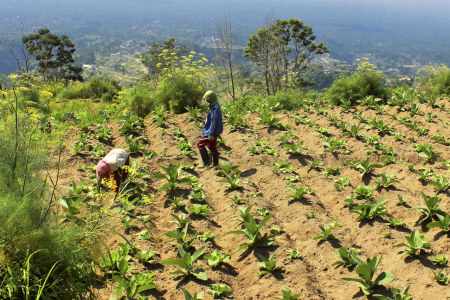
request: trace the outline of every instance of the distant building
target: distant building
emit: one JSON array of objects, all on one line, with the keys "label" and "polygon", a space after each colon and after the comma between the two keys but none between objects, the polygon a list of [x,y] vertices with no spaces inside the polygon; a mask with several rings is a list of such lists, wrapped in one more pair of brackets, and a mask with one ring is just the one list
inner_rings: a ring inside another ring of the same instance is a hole
[{"label": "distant building", "polygon": [[91,70],[95,70],[96,69],[95,66],[91,65],[82,65],[83,70],[84,69]]}]

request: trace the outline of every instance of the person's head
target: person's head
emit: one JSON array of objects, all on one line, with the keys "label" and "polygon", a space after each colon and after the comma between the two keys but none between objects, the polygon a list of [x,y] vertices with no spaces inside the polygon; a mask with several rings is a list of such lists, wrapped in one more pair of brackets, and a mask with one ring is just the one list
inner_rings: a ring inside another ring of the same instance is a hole
[{"label": "person's head", "polygon": [[210,104],[214,104],[218,102],[217,96],[213,91],[209,90],[204,94],[203,98],[206,102]]},{"label": "person's head", "polygon": [[98,181],[101,182],[102,179],[109,179],[110,175],[110,171],[109,166],[107,163],[102,160],[99,160],[101,161],[97,164],[96,171],[96,176]]}]

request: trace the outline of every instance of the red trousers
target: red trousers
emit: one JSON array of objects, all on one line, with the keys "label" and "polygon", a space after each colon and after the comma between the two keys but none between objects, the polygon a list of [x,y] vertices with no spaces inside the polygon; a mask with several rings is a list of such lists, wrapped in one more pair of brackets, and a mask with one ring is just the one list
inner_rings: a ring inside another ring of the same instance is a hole
[{"label": "red trousers", "polygon": [[200,140],[197,143],[197,148],[199,149],[207,147],[211,153],[216,153],[218,152],[217,147],[217,136],[213,136],[214,138],[213,140],[209,140],[208,137],[209,136],[202,136]]}]

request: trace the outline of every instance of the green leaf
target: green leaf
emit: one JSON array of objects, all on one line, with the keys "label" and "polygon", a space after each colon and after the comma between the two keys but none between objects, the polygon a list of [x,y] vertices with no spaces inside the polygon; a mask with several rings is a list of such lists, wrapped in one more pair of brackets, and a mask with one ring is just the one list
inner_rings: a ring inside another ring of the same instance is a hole
[{"label": "green leaf", "polygon": [[388,284],[394,280],[395,280],[395,276],[393,273],[389,272],[382,272],[376,279],[374,282],[376,285],[381,285]]},{"label": "green leaf", "polygon": [[199,268],[190,273],[199,279],[204,281],[208,280],[207,273],[202,269]]}]

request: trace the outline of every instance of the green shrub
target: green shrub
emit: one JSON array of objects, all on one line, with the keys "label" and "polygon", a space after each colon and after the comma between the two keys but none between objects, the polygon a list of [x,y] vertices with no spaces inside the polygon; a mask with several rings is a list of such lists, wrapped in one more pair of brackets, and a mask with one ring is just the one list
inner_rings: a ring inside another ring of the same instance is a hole
[{"label": "green shrub", "polygon": [[72,86],[69,86],[65,88],[55,97],[59,100],[64,100],[62,99],[68,100],[79,99],[83,98],[81,90],[77,89],[76,88]]},{"label": "green shrub", "polygon": [[19,96],[21,108],[30,107],[36,108],[39,106],[40,102],[39,91],[35,89],[27,89],[25,90],[21,90]]},{"label": "green shrub", "polygon": [[101,99],[104,102],[111,102],[113,98],[113,94],[110,92],[105,92],[107,93],[103,93]]},{"label": "green shrub", "polygon": [[117,81],[113,80],[109,81],[109,80],[104,81],[96,77],[92,77],[89,81],[84,84],[82,91],[82,97],[92,99],[100,99],[104,93],[110,92],[113,96],[117,96],[118,93],[121,89]]},{"label": "green shrub", "polygon": [[304,97],[304,93],[300,90],[288,90],[286,91],[278,91],[275,96],[268,96],[267,99],[269,106],[274,107],[278,102],[279,104],[278,109],[282,109],[291,110],[298,109],[302,104],[303,103],[301,99]]},{"label": "green shrub", "polygon": [[128,107],[137,115],[140,117],[144,117],[148,115],[154,108],[157,104],[157,100],[156,95],[150,88],[144,85],[139,85],[134,88],[129,89],[122,98],[122,102]]},{"label": "green shrub", "polygon": [[198,106],[199,102],[202,98],[204,93],[202,88],[200,85],[199,80],[193,77],[189,78],[185,76],[181,75],[176,75],[176,76],[165,81],[164,81],[159,85],[157,95],[159,103],[164,105],[169,108],[171,113],[179,114],[187,112],[186,107],[188,106],[193,107]]},{"label": "green shrub", "polygon": [[326,96],[332,105],[341,105],[341,100],[347,101],[351,101],[352,105],[353,105],[359,100],[371,95],[377,98],[381,98],[386,102],[389,96],[389,90],[384,85],[382,76],[378,73],[372,72],[365,72],[367,73],[360,74],[356,73],[350,76],[344,76],[334,82],[330,89],[326,92]]},{"label": "green shrub", "polygon": [[87,298],[92,276],[92,271],[87,261],[87,256],[79,244],[79,239],[71,228],[58,225],[57,219],[46,213],[49,207],[49,197],[48,188],[44,182],[45,175],[44,171],[49,162],[46,136],[39,131],[33,130],[34,125],[25,114],[20,117],[18,136],[31,136],[30,140],[18,138],[16,152],[15,124],[14,119],[9,116],[2,116],[5,121],[0,131],[1,140],[0,147],[0,188],[2,192],[0,199],[0,299],[36,299],[40,287],[44,286],[41,299],[83,299]]},{"label": "green shrub", "polygon": [[444,94],[446,95],[450,95],[450,70],[446,71],[443,71],[438,77],[436,81],[436,84],[432,91],[432,94],[437,97]]}]

